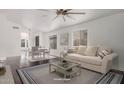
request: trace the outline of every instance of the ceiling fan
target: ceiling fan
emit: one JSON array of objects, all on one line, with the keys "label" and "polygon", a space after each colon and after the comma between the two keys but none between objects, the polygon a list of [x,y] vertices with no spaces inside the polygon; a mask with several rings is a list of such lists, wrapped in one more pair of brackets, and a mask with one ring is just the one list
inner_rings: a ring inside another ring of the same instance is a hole
[{"label": "ceiling fan", "polygon": [[[71,12],[72,9],[58,9],[54,11],[56,14],[56,16],[53,20],[57,19],[59,16],[62,16],[64,21],[66,21],[66,20],[65,16],[66,17],[73,19],[75,19],[70,15],[75,14],[79,14],[83,15],[87,13],[83,12]],[[49,10],[44,10],[47,11]],[[41,8],[41,10],[42,10],[42,9]],[[52,10],[52,12],[53,12],[53,11]]]}]

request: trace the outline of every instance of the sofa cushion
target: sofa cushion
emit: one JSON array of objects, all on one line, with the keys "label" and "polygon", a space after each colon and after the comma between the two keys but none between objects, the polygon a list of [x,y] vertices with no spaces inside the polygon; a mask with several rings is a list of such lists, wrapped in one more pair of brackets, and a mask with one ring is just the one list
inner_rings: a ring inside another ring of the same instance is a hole
[{"label": "sofa cushion", "polygon": [[99,66],[102,65],[102,61],[99,57],[93,56],[84,56],[79,54],[73,53],[69,53],[71,54],[67,54],[67,56],[65,58],[77,61],[88,63],[88,64],[99,65]]},{"label": "sofa cushion", "polygon": [[85,52],[85,55],[88,56],[96,56],[97,50],[99,48],[92,46],[88,46]]},{"label": "sofa cushion", "polygon": [[79,46],[74,46],[70,49],[73,49],[73,52],[76,53],[77,53],[78,49]]},{"label": "sofa cushion", "polygon": [[70,48],[66,51],[69,53],[75,53],[75,52],[74,48]]},{"label": "sofa cushion", "polygon": [[78,54],[85,55],[86,47],[87,46],[79,46],[77,52]]}]

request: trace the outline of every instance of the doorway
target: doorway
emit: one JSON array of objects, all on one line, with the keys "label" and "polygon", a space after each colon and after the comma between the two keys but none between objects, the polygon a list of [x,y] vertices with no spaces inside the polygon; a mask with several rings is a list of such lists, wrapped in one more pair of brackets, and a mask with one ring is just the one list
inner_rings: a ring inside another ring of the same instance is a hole
[{"label": "doorway", "polygon": [[29,34],[25,32],[21,33],[21,58],[25,59],[26,58],[28,57],[28,53],[29,45]]}]

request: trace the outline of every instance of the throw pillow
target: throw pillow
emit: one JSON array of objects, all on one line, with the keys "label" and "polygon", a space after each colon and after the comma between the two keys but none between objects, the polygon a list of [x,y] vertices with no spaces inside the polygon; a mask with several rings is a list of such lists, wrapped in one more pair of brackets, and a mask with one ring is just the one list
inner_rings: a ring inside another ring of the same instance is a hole
[{"label": "throw pillow", "polygon": [[78,49],[78,46],[73,46],[75,47],[72,47],[74,53],[77,53]]},{"label": "throw pillow", "polygon": [[105,50],[110,53],[108,54],[111,54],[113,52],[111,48],[103,47],[99,47],[97,54],[98,57],[99,52],[101,52]]},{"label": "throw pillow", "polygon": [[99,52],[98,55],[99,58],[102,59],[104,58],[104,54],[101,52]]},{"label": "throw pillow", "polygon": [[98,57],[100,57],[102,59],[106,56],[110,54],[111,54],[111,52],[105,49],[106,50],[104,50],[100,52],[98,52]]},{"label": "throw pillow", "polygon": [[106,50],[103,50],[102,52],[105,56],[110,54],[110,52]]},{"label": "throw pillow", "polygon": [[98,48],[97,47],[89,46],[88,46],[85,52],[85,55],[88,56],[96,56],[97,50]]}]

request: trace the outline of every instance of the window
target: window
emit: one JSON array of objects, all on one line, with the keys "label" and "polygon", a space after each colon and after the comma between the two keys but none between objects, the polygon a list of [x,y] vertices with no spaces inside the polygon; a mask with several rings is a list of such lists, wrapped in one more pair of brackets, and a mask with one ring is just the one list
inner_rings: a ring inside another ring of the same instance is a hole
[{"label": "window", "polygon": [[87,45],[87,30],[79,30],[81,31],[77,31],[73,32],[73,44],[74,46]]}]

